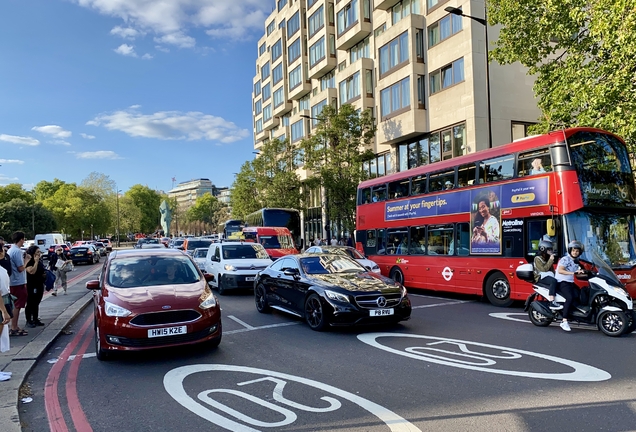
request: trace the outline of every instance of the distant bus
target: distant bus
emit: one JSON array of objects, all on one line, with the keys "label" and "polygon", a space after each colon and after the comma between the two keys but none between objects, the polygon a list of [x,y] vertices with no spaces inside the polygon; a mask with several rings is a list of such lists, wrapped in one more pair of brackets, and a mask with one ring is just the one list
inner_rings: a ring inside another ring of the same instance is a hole
[{"label": "distant bus", "polygon": [[246,216],[245,221],[245,226],[250,227],[284,227],[288,228],[294,240],[296,247],[302,248],[302,238],[300,212],[294,209],[276,208],[263,208]]},{"label": "distant bus", "polygon": [[363,182],[359,185],[357,207],[357,238],[368,257],[379,265],[382,273],[409,287],[482,295],[495,305],[508,306],[515,300],[525,300],[532,290],[530,284],[516,279],[514,270],[521,263],[532,262],[542,239],[552,240],[557,256],[566,255],[568,241],[579,240],[587,250],[597,251],[624,282],[630,295],[636,296],[636,192],[627,149],[623,141],[612,133],[590,128],[574,128],[528,138],[472,154],[434,163]]},{"label": "distant bus", "polygon": [[244,225],[243,221],[239,220],[228,220],[218,225],[218,233],[223,235],[223,238],[229,238],[232,233],[240,232]]}]

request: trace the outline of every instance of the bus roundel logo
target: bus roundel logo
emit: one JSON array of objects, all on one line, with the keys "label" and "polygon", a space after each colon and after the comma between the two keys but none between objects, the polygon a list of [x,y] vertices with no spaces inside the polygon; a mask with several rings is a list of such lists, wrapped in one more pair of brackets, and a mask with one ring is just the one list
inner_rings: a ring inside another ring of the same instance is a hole
[{"label": "bus roundel logo", "polygon": [[442,274],[443,278],[447,281],[450,281],[452,278],[453,274],[452,270],[448,267],[445,267],[442,272]]}]

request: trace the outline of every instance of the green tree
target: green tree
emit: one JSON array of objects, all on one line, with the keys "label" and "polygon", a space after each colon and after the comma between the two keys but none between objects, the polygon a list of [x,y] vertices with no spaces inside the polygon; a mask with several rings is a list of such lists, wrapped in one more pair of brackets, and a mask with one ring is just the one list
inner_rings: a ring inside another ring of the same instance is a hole
[{"label": "green tree", "polygon": [[537,76],[534,88],[542,114],[539,125],[533,131],[544,132],[557,128],[580,125],[598,127],[615,133],[625,138],[633,151],[636,140],[636,69],[636,0],[557,0],[553,1],[537,0],[488,0],[488,10],[490,25],[501,24],[501,30],[491,57],[503,65],[518,62],[529,68],[529,74]]},{"label": "green tree", "polygon": [[230,201],[232,209],[232,216],[237,219],[244,219],[246,215],[255,211],[263,207],[262,203],[259,199],[259,191],[256,185],[256,175],[251,161],[246,161],[242,166],[232,185],[230,193]]},{"label": "green tree", "polygon": [[210,193],[205,193],[205,194],[197,198],[195,205],[188,209],[187,214],[187,218],[188,222],[201,222],[215,228],[218,224],[221,217],[225,218],[227,216],[227,212],[222,210],[227,207]]},{"label": "green tree", "polygon": [[0,203],[7,203],[15,199],[20,199],[25,201],[28,203],[33,203],[34,199],[33,195],[31,192],[24,190],[22,185],[18,183],[12,183],[5,186],[0,186]]},{"label": "green tree", "polygon": [[12,234],[16,231],[22,231],[26,234],[27,238],[33,238],[33,225],[35,228],[35,234],[54,232],[57,228],[53,214],[40,203],[29,203],[19,197],[8,202],[0,203],[0,235],[10,242]]},{"label": "green tree", "polygon": [[141,226],[141,222],[143,215],[141,210],[135,203],[131,197],[124,195],[119,198],[120,224],[120,234],[124,239],[126,233],[131,233],[142,232]]},{"label": "green tree", "polygon": [[158,192],[146,186],[135,184],[124,194],[131,199],[135,206],[137,206],[141,212],[141,218],[139,222],[139,232],[148,233],[153,232],[160,227],[160,212],[159,208],[162,198]]},{"label": "green tree", "polygon": [[259,193],[258,197],[262,207],[279,208],[294,208],[299,209],[301,205],[301,182],[296,170],[301,154],[300,148],[289,144],[288,140],[283,141],[276,139],[264,142],[258,157],[251,163],[254,172],[255,186]]},{"label": "green tree", "polygon": [[67,184],[63,181],[56,178],[51,182],[43,180],[37,183],[33,189],[36,195],[36,200],[42,202],[54,195],[57,191],[62,185]]},{"label": "green tree", "polygon": [[363,162],[373,158],[374,154],[371,148],[376,129],[370,110],[359,112],[351,105],[343,105],[337,112],[333,107],[326,105],[318,117],[319,121],[313,135],[309,138],[303,140],[301,147],[304,152],[305,162],[305,168],[314,173],[314,178],[308,182],[310,186],[317,183],[324,187],[328,200],[327,213],[332,222],[340,222],[345,230],[352,232],[355,228],[356,191],[358,184],[367,177],[362,168]]}]

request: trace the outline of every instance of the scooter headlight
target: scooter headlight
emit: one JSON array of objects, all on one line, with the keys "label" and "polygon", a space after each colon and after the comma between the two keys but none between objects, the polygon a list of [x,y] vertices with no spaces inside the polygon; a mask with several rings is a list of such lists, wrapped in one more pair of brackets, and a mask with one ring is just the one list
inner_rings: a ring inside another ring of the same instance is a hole
[{"label": "scooter headlight", "polygon": [[614,287],[614,290],[618,293],[628,298],[630,298],[630,297],[626,290],[622,289],[623,288]]}]

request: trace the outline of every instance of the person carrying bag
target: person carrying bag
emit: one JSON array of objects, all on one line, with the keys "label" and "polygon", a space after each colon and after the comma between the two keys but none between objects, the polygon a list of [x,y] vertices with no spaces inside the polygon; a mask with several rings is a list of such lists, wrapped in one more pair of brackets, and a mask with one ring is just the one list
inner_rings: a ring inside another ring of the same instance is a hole
[{"label": "person carrying bag", "polygon": [[67,275],[66,273],[73,270],[73,266],[72,261],[68,260],[66,256],[64,256],[64,249],[60,246],[55,249],[55,254],[51,258],[49,262],[49,269],[55,272],[56,279],[54,289],[52,293],[53,296],[57,296],[57,291],[61,286],[66,296],[67,290]]}]

